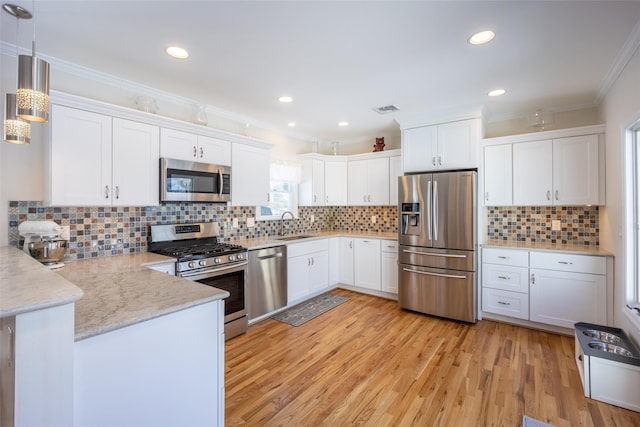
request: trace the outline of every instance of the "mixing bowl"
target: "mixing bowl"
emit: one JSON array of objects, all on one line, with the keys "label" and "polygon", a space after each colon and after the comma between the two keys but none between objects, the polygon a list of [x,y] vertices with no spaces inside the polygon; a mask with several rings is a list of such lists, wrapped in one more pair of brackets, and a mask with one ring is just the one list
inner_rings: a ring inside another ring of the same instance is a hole
[{"label": "mixing bowl", "polygon": [[56,263],[61,261],[64,257],[66,253],[68,242],[67,240],[58,239],[36,242],[30,242],[27,246],[32,257],[45,264]]}]

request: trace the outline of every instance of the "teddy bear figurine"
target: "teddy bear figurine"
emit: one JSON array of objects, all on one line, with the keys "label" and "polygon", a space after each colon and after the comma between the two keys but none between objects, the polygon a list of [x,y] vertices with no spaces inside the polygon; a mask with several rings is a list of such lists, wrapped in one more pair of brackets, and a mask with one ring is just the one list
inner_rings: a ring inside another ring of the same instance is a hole
[{"label": "teddy bear figurine", "polygon": [[384,139],[384,137],[379,137],[381,138],[376,137],[376,141],[375,143],[373,152],[376,152],[383,151],[385,146]]}]

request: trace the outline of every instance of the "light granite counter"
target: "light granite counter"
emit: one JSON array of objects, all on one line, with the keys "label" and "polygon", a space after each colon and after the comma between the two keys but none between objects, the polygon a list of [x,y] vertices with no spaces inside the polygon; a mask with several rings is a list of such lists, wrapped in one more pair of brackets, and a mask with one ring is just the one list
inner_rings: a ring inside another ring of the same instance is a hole
[{"label": "light granite counter", "polygon": [[570,253],[586,255],[605,256],[614,256],[611,252],[602,249],[598,246],[591,246],[553,243],[533,243],[493,240],[488,240],[482,243],[481,247],[487,247],[529,250],[546,251],[550,251],[564,253]]},{"label": "light granite counter", "polygon": [[[320,232],[302,233],[299,235],[310,236],[301,239],[287,240],[279,239],[278,236],[256,239],[235,240],[229,243],[240,245],[250,250],[262,249],[272,247],[309,241],[326,238],[335,237],[373,238],[393,240],[397,240],[397,233],[393,232],[368,232],[346,231],[331,231],[327,232]],[[292,235],[287,237],[296,236]]]},{"label": "light granite counter", "polygon": [[33,258],[17,248],[0,246],[0,318],[13,316],[75,302],[82,297],[83,291],[72,283],[44,266]]},{"label": "light granite counter", "polygon": [[75,261],[58,270],[57,274],[78,286],[84,293],[84,297],[76,303],[75,322],[75,340],[77,341],[164,315],[216,300],[228,297],[228,292],[146,268],[151,264],[174,262],[173,258],[151,253],[141,253]]}]

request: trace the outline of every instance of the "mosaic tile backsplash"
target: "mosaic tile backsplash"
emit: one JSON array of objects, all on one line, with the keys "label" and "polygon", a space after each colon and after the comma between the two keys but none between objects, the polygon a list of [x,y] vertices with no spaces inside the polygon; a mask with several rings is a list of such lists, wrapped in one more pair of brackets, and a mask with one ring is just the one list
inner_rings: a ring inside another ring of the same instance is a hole
[{"label": "mosaic tile backsplash", "polygon": [[[589,246],[599,246],[599,210],[597,206],[592,207],[574,206],[560,206],[558,207],[487,207],[487,238],[505,241],[536,243],[548,243],[575,244]],[[560,231],[552,231],[552,220],[560,220]]]},{"label": "mosaic tile backsplash", "polygon": [[[216,221],[220,224],[221,241],[274,237],[280,232],[280,220],[257,221],[255,227],[247,227],[247,218],[255,217],[255,207],[234,207],[225,205],[181,203],[147,207],[46,207],[36,201],[10,201],[9,206],[9,242],[11,246],[21,247],[22,242],[18,232],[18,225],[25,220],[51,220],[61,225],[70,227],[70,242],[67,256],[73,259],[91,258],[148,251],[149,225],[156,224]],[[299,219],[284,221],[286,234],[340,230],[351,231],[392,232],[397,230],[397,207],[393,206],[341,207],[299,207]],[[231,227],[233,218],[238,218],[238,228]],[[371,223],[371,216],[376,216],[376,224]]]}]

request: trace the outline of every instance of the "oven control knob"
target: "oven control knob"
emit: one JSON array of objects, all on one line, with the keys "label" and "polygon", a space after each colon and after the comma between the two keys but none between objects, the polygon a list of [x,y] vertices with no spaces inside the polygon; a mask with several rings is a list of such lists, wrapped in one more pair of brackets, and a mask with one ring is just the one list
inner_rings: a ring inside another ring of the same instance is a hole
[{"label": "oven control knob", "polygon": [[203,267],[207,265],[205,260],[200,260],[198,263],[199,266]]},{"label": "oven control knob", "polygon": [[239,260],[240,260],[244,259],[244,255],[240,253],[241,254],[237,254],[236,258]]},{"label": "oven control knob", "polygon": [[221,263],[221,259],[217,257],[214,259],[214,263],[217,264]]},{"label": "oven control knob", "polygon": [[229,261],[233,261],[235,260],[235,256],[233,255],[229,255],[228,258]]},{"label": "oven control knob", "polygon": [[188,267],[190,268],[194,268],[196,265],[194,261],[190,261],[189,263],[188,261]]}]

